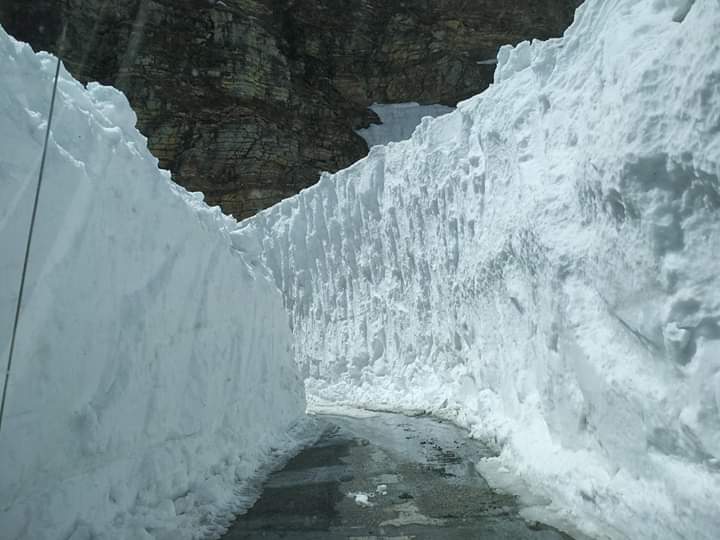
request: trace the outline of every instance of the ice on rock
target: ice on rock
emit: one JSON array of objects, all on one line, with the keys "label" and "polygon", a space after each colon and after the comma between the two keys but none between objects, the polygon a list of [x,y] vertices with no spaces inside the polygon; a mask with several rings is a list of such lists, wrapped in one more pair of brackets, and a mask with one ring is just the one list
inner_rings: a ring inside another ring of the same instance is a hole
[{"label": "ice on rock", "polygon": [[720,397],[720,11],[718,1],[588,0],[579,7],[574,23],[562,38],[501,48],[494,86],[440,118],[424,120],[408,141],[373,148],[367,158],[245,222],[231,233],[234,244],[266,268],[283,293],[295,336],[295,353],[311,396],[352,405],[430,411],[453,419],[503,449],[500,457],[480,465],[521,479],[537,500],[553,500],[542,516],[599,538],[715,539],[720,535]]},{"label": "ice on rock", "polygon": [[369,147],[405,140],[411,137],[415,129],[424,117],[438,117],[453,111],[452,107],[437,104],[431,105],[423,105],[413,102],[407,103],[385,104],[374,104],[369,108],[376,113],[381,120],[381,124],[372,124],[368,128],[356,130],[358,134],[366,141]]},{"label": "ice on rock", "polygon": [[[276,287],[230,246],[229,232],[236,223],[173,183],[149,152],[125,97],[114,89],[91,83],[86,90],[62,69],[17,342],[0,442],[0,538],[37,540],[107,538],[196,538],[222,530],[231,510],[252,504],[252,493],[241,493],[237,480],[248,480],[274,456],[272,450],[296,444],[289,432],[304,410],[303,388],[289,353],[291,338],[287,315]],[[0,29],[0,335],[3,375],[56,63],[54,58],[13,40]]]}]

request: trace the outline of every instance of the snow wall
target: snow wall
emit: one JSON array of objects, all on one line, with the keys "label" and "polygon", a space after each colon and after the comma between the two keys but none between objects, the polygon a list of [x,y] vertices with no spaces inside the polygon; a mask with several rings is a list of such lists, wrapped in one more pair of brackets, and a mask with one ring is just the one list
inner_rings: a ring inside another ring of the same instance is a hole
[{"label": "snow wall", "polygon": [[496,440],[503,453],[482,467],[519,475],[540,496],[554,500],[549,510],[595,538],[714,539],[720,537],[720,137],[720,4],[719,0],[587,0],[564,38],[501,48],[494,86],[439,119],[425,119],[409,141],[373,148],[367,158],[245,222],[232,234],[235,246],[266,266],[284,293],[296,339],[295,352],[311,395],[335,401],[391,409],[423,409],[452,418],[480,437]]},{"label": "snow wall", "polygon": [[[249,268],[242,256],[232,250],[228,233],[236,223],[171,182],[169,174],[160,170],[135,127],[135,117],[122,93],[92,83],[86,90],[63,70],[60,80],[15,355],[0,442],[0,539],[189,539],[221,532],[230,510],[252,502],[252,492],[243,493],[241,480],[250,480],[260,466],[273,459],[273,451],[294,443],[287,433],[304,411],[303,386],[289,352],[291,340],[288,318],[276,286]],[[5,365],[25,243],[49,109],[55,58],[14,41],[0,30],[0,333],[0,351]]]}]

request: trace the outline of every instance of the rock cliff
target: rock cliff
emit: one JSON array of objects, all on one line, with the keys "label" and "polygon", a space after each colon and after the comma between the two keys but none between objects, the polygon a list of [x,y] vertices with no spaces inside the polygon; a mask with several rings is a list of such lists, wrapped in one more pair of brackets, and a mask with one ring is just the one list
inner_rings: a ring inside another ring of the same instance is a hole
[{"label": "rock cliff", "polygon": [[119,2],[94,0],[4,0],[0,5],[0,23],[12,34],[38,48],[60,53],[71,72],[81,80],[115,85],[127,94],[138,115],[138,127],[148,136],[151,150],[186,188],[205,192],[207,201],[242,219],[316,182],[319,171],[341,169],[368,153],[366,143],[352,131],[379,120],[367,107],[374,102],[455,103],[485,89],[493,79],[493,63],[499,45],[560,34],[572,19],[577,0],[412,0],[388,2],[384,0],[134,0]]}]

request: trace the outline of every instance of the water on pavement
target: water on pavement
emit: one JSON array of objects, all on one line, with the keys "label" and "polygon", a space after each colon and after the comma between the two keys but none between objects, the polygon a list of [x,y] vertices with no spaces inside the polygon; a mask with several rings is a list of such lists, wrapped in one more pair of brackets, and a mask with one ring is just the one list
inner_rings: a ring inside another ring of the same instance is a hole
[{"label": "water on pavement", "polygon": [[474,462],[493,453],[481,443],[468,438],[462,430],[446,422],[427,417],[408,417],[395,414],[379,413],[366,417],[317,415],[323,434],[316,444],[304,450],[269,478],[258,501],[247,513],[238,517],[223,539],[356,540],[571,540],[569,536],[539,524],[530,525],[520,518],[518,502],[515,497],[492,490],[475,469]]}]

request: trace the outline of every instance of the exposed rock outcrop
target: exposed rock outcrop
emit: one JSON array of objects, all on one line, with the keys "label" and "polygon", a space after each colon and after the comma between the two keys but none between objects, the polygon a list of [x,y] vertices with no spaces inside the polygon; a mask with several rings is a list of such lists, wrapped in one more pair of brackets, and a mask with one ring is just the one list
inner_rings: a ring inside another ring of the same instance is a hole
[{"label": "exposed rock outcrop", "polygon": [[378,120],[367,108],[372,102],[412,102],[453,104],[484,89],[491,82],[494,65],[479,62],[494,58],[499,45],[560,34],[571,20],[577,0],[410,0],[392,3],[383,0],[130,0],[121,3],[94,0],[4,0],[0,5],[0,23],[12,34],[36,47],[61,53],[70,71],[81,80],[96,80],[117,86],[127,94],[138,115],[139,128],[148,136],[152,151],[184,187],[205,192],[207,200],[242,219],[315,182],[320,170],[336,171],[366,154],[368,146],[352,130]]}]

